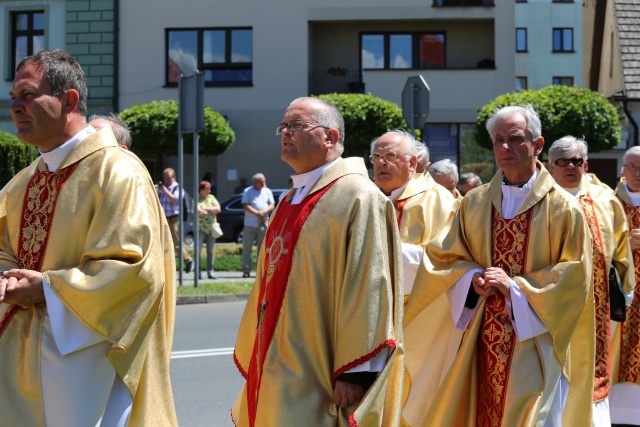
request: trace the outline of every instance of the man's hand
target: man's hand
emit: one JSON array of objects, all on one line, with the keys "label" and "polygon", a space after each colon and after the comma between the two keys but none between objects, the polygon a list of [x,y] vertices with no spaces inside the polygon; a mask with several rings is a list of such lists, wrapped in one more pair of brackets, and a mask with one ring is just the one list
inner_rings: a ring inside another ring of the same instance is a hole
[{"label": "man's hand", "polygon": [[486,286],[488,286],[499,291],[503,294],[505,298],[510,298],[510,278],[503,269],[496,267],[490,267],[486,269],[485,268],[483,276]]},{"label": "man's hand", "polygon": [[345,408],[359,402],[365,392],[362,386],[338,380],[336,380],[333,392],[332,400],[335,405]]},{"label": "man's hand", "polygon": [[631,249],[634,250],[640,249],[640,229],[634,229],[630,230],[630,238],[629,236]]},{"label": "man's hand", "polygon": [[42,278],[42,273],[36,271],[20,269],[5,270],[0,280],[0,301],[9,304],[18,305],[25,309],[45,301]]},{"label": "man's hand", "polygon": [[481,273],[475,273],[472,277],[472,284],[476,293],[481,296],[488,297],[492,295],[496,292],[496,288],[490,286],[486,283],[484,278]]}]

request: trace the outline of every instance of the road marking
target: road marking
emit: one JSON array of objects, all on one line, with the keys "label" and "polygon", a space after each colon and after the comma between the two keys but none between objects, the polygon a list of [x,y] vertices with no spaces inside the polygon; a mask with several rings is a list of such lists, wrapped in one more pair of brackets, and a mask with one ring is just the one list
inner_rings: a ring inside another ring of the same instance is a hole
[{"label": "road marking", "polygon": [[197,357],[221,356],[233,354],[234,348],[232,347],[230,348],[207,349],[199,350],[177,351],[172,352],[172,359],[192,358]]}]

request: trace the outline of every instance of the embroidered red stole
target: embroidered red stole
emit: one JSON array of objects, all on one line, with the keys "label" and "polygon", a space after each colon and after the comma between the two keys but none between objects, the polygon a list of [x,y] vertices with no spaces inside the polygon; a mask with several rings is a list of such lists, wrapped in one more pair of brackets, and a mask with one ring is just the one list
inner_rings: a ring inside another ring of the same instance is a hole
[{"label": "embroidered red stole", "polygon": [[610,389],[611,363],[610,357],[611,353],[610,338],[610,308],[608,274],[602,234],[591,196],[588,194],[578,199],[592,234],[593,250],[593,275],[595,306],[595,334],[596,342],[594,388],[593,401],[597,402],[606,398],[609,394]]},{"label": "embroidered red stole", "polygon": [[[640,384],[640,290],[637,284],[631,306],[627,308],[626,322],[620,324],[622,337],[619,374],[618,381],[631,383]],[[621,201],[624,207],[627,218],[629,229],[640,228],[640,207],[635,207]],[[633,253],[636,281],[640,280],[640,250],[634,250]]]},{"label": "embroidered red stole", "polygon": [[[28,184],[23,201],[20,223],[20,231],[17,257],[20,268],[35,271],[40,271],[48,242],[56,204],[60,192],[77,165],[76,163],[53,173],[40,170],[34,174]],[[0,323],[0,338],[11,320],[20,308],[14,305],[6,311]]]},{"label": "embroidered red stole", "polygon": [[[481,333],[478,338],[478,372],[476,422],[476,426],[501,426],[512,359],[516,343],[516,334],[508,312],[504,296],[499,291],[488,298],[483,317]],[[510,220],[502,218],[497,210],[492,207],[492,265],[501,268],[510,276],[522,274],[525,270],[532,211],[530,209]]]},{"label": "embroidered red stole", "polygon": [[247,399],[250,427],[255,426],[258,401],[264,362],[278,319],[282,305],[290,271],[292,267],[293,249],[296,245],[301,229],[318,201],[333,185],[336,180],[323,188],[304,198],[300,204],[292,205],[286,198],[281,201],[276,215],[271,220],[265,239],[265,259],[259,293],[257,311],[257,330],[247,376]]},{"label": "embroidered red stole", "polygon": [[393,204],[396,215],[397,223],[399,229],[401,226],[402,219],[404,208],[407,203],[409,200],[409,198],[406,199],[393,201]]}]

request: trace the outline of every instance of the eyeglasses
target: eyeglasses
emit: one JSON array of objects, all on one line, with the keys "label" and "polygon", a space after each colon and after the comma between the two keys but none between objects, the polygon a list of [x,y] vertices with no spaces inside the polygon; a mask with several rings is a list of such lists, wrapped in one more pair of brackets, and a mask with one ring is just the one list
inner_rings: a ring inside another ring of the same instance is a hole
[{"label": "eyeglasses", "polygon": [[393,151],[389,151],[385,153],[372,153],[369,157],[370,161],[374,164],[380,164],[384,158],[384,162],[394,162],[407,154],[399,154]]},{"label": "eyeglasses", "polygon": [[567,158],[563,159],[558,159],[554,161],[554,165],[561,167],[567,167],[570,163],[574,165],[576,167],[582,166],[584,162],[584,158]]},{"label": "eyeglasses", "polygon": [[624,168],[628,170],[634,174],[640,174],[640,167],[635,167],[631,165],[623,164]]},{"label": "eyeglasses", "polygon": [[325,129],[331,129],[331,128],[320,124],[301,119],[296,119],[286,123],[282,123],[276,127],[276,135],[280,135],[286,128],[291,131],[303,129],[307,125],[311,127],[307,130],[311,130],[316,128],[321,127]]}]

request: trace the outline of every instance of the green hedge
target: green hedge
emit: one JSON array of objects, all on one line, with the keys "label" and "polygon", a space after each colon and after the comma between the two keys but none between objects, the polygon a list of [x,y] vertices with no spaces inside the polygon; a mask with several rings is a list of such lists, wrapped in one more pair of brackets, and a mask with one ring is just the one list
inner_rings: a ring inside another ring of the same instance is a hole
[{"label": "green hedge", "polygon": [[0,188],[4,187],[18,172],[26,167],[34,161],[39,155],[37,148],[19,140],[15,135],[7,132],[0,131],[0,157],[3,161],[3,166],[0,170]]},{"label": "green hedge", "polygon": [[[131,129],[133,141],[132,151],[160,155],[177,155],[178,133],[178,102],[174,100],[168,101],[153,101],[147,104],[134,105],[122,111],[120,115]],[[230,125],[220,114],[205,105],[205,131],[200,133],[199,144],[199,155],[219,155],[232,146],[235,140],[235,134]],[[192,134],[186,134],[184,140],[186,153],[193,153],[193,148]]]},{"label": "green hedge", "polygon": [[588,143],[590,152],[595,152],[611,149],[619,143],[621,129],[616,108],[603,96],[588,89],[559,85],[555,85],[536,90],[528,90],[501,95],[493,100],[478,111],[476,140],[483,147],[492,149],[492,141],[486,129],[486,122],[493,114],[496,108],[508,105],[530,103],[539,115],[542,126],[542,135],[545,140],[545,153],[552,143],[563,136],[570,135],[584,139]]}]

